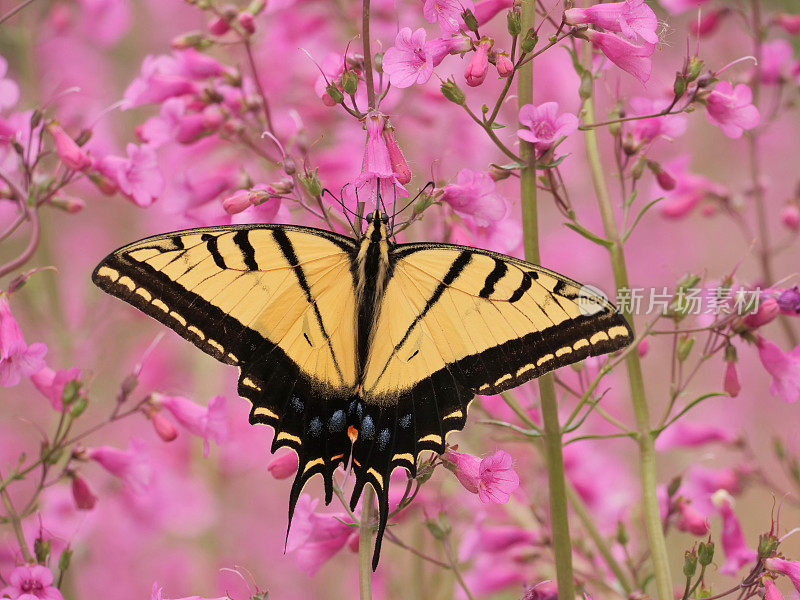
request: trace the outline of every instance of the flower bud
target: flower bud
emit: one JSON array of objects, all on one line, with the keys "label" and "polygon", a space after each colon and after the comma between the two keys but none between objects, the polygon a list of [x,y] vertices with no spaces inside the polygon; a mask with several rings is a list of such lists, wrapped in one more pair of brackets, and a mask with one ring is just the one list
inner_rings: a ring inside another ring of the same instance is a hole
[{"label": "flower bud", "polygon": [[474,14],[470,9],[466,9],[461,15],[467,28],[471,31],[476,34],[478,33],[478,22]]},{"label": "flower bud", "polygon": [[299,462],[297,454],[293,451],[289,451],[272,458],[268,464],[267,469],[273,478],[280,480],[290,477],[297,472]]},{"label": "flower bud", "polygon": [[216,17],[209,22],[208,27],[209,32],[214,35],[219,36],[226,34],[230,29],[230,25],[227,19],[220,17]]},{"label": "flower bud", "polygon": [[386,144],[391,164],[392,170],[399,182],[404,185],[410,182],[412,177],[411,171],[407,163],[401,150],[396,142],[393,133],[392,128],[388,126],[384,128],[382,136]]},{"label": "flower bud", "polygon": [[429,519],[425,521],[425,524],[434,538],[441,541],[447,538],[450,534],[452,530],[451,524],[444,513],[440,513],[438,520]]},{"label": "flower bud", "polygon": [[741,389],[736,366],[737,358],[736,348],[729,344],[725,349],[725,361],[726,365],[723,383],[723,389],[730,397],[737,397]]},{"label": "flower bud", "polygon": [[514,70],[514,66],[509,57],[505,54],[498,54],[496,61],[496,66],[499,76],[505,78],[512,74]]},{"label": "flower bud", "polygon": [[764,534],[759,537],[758,552],[758,559],[765,559],[773,556],[779,545],[779,540],[774,535],[770,534]]},{"label": "flower bud", "polygon": [[237,17],[237,20],[239,24],[244,31],[249,34],[254,34],[256,30],[256,26],[255,21],[253,14],[248,11],[240,13]]},{"label": "flower bud", "polygon": [[510,177],[512,172],[510,169],[505,169],[498,166],[492,163],[489,168],[488,172],[490,176],[493,181],[499,181],[504,180]]},{"label": "flower bud", "polygon": [[252,205],[250,191],[244,189],[240,189],[230,196],[229,196],[222,201],[223,209],[229,214],[237,214],[242,212]]},{"label": "flower bud", "polygon": [[786,228],[792,231],[798,231],[800,228],[800,208],[794,203],[785,205],[781,213],[781,221]]},{"label": "flower bud", "polygon": [[124,379],[120,387],[120,390],[117,397],[117,401],[120,403],[124,402],[131,393],[135,390],[138,385],[138,373],[131,373]]},{"label": "flower bud", "polygon": [[63,573],[67,571],[70,565],[73,551],[66,547],[61,553],[59,557],[58,568]]},{"label": "flower bud", "polygon": [[87,481],[78,475],[73,473],[72,476],[72,493],[76,506],[80,510],[90,510],[94,508],[98,499],[92,490]]},{"label": "flower bud", "polygon": [[384,53],[378,51],[373,57],[373,67],[378,74],[383,73],[383,61]]},{"label": "flower bud", "polygon": [[698,558],[697,554],[695,550],[685,551],[685,556],[683,568],[683,574],[688,578],[686,579],[690,579],[695,575],[697,566]]},{"label": "flower bud", "polygon": [[178,431],[171,421],[164,416],[161,412],[154,410],[150,416],[154,429],[159,437],[166,442],[174,441],[178,435]]},{"label": "flower bud", "polygon": [[521,15],[519,11],[512,10],[507,13],[507,27],[508,33],[512,36],[518,36],[521,32]]},{"label": "flower bud", "polygon": [[679,339],[676,350],[676,355],[679,362],[684,362],[688,357],[691,351],[694,344],[694,338],[684,335]]},{"label": "flower bud", "polygon": [[70,169],[77,171],[82,171],[91,166],[92,161],[83,151],[73,139],[58,125],[53,123],[47,128],[54,140],[57,154],[62,163]]},{"label": "flower bud", "polygon": [[203,32],[190,32],[173,38],[170,45],[173,49],[178,50],[192,48],[199,49],[197,50],[208,48],[212,43],[205,35]]},{"label": "flower bud", "polygon": [[84,396],[80,396],[74,403],[70,410],[70,415],[73,419],[78,417],[85,411],[88,406],[88,399]]},{"label": "flower bud", "polygon": [[628,543],[630,539],[623,521],[618,521],[616,535],[616,540],[620,545],[624,546]]},{"label": "flower bud", "polygon": [[538,41],[538,35],[534,28],[530,28],[527,32],[521,44],[521,50],[523,54],[531,53],[535,47]]},{"label": "flower bud", "polygon": [[637,347],[637,352],[640,357],[644,357],[648,352],[650,344],[649,338],[645,337],[640,342]]},{"label": "flower bud", "polygon": [[704,64],[703,60],[696,56],[694,56],[689,59],[689,62],[686,76],[687,82],[692,82],[696,80],[700,74],[703,68]]},{"label": "flower bud", "polygon": [[676,72],[676,77],[674,81],[673,88],[673,92],[676,98],[681,98],[685,94],[687,87],[687,80],[685,76],[680,72]]},{"label": "flower bud", "polygon": [[283,169],[286,174],[290,176],[294,175],[296,172],[296,164],[294,159],[290,156],[286,156],[283,160]]},{"label": "flower bud", "polygon": [[713,560],[714,554],[714,543],[710,540],[706,542],[700,542],[697,552],[699,562],[701,566],[706,566],[710,565]]},{"label": "flower bud", "polygon": [[351,95],[355,94],[357,89],[357,76],[353,70],[345,70],[342,75],[342,89],[346,94]]},{"label": "flower bud", "polygon": [[76,214],[85,208],[85,203],[82,199],[73,197],[59,197],[51,200],[50,204],[55,207],[60,209],[70,214]]},{"label": "flower bud", "polygon": [[797,285],[793,287],[782,291],[778,297],[777,300],[778,305],[781,312],[788,315],[800,315],[800,289]]},{"label": "flower bud", "polygon": [[677,493],[682,483],[682,476],[675,476],[669,483],[667,489],[667,494],[669,498],[674,497]]},{"label": "flower bud", "polygon": [[[342,93],[337,86],[331,84],[326,87],[327,97],[331,99],[332,104],[327,105],[331,106],[342,103],[344,98]],[[323,103],[327,103],[324,96],[323,98]]]},{"label": "flower bud", "polygon": [[763,300],[757,310],[746,315],[743,319],[744,324],[751,329],[756,329],[769,323],[775,319],[780,311],[778,301],[774,298],[768,298]]},{"label": "flower bud", "polygon": [[485,41],[478,44],[473,55],[470,60],[465,70],[464,77],[468,85],[472,87],[476,87],[482,84],[485,80],[488,69],[488,53],[492,42]]},{"label": "flower bud", "polygon": [[45,540],[41,537],[37,537],[34,542],[34,552],[38,564],[46,564],[51,552],[51,540]]},{"label": "flower bud", "polygon": [[465,94],[452,79],[448,79],[441,84],[441,93],[450,101],[459,105],[464,105],[465,101]]},{"label": "flower bud", "polygon": [[318,175],[318,169],[313,172],[306,171],[305,175],[299,178],[301,183],[311,197],[320,197],[323,188]]}]

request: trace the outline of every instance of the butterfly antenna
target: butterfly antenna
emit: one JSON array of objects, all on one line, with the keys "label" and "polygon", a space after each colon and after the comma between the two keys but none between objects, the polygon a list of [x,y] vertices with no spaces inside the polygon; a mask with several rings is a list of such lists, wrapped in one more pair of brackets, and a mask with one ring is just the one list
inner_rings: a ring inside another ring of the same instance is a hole
[{"label": "butterfly antenna", "polygon": [[343,201],[335,196],[331,191],[326,188],[322,190],[322,197],[324,197],[326,193],[338,203],[342,207],[344,215],[348,223],[355,234],[355,227],[348,214],[349,209],[345,205]]},{"label": "butterfly antenna", "polygon": [[413,199],[408,202],[404,207],[394,214],[400,214],[406,210],[418,200],[422,194],[424,194],[429,187],[432,189],[436,186],[433,181],[429,181],[416,195]]}]

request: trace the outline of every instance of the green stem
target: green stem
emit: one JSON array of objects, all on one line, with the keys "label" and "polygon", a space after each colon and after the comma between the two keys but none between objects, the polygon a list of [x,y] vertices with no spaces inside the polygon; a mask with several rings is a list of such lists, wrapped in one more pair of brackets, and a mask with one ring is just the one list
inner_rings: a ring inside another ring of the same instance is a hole
[{"label": "green stem", "polygon": [[21,524],[21,520],[13,505],[7,490],[3,489],[0,492],[1,497],[8,516],[8,520],[12,526],[23,556],[26,562],[30,563],[34,563],[35,559],[30,550],[27,544]]},{"label": "green stem", "polygon": [[363,0],[362,9],[362,31],[361,31],[363,46],[363,55],[368,104],[368,110],[374,110],[376,107],[376,100],[373,75],[370,36],[370,0]]},{"label": "green stem", "polygon": [[[562,437],[553,374],[547,374],[539,378],[541,409],[543,418],[550,501],[550,516],[559,600],[575,600],[575,591],[567,502],[565,473],[562,449]],[[520,147],[522,163],[526,165],[520,172],[522,215],[526,261],[540,263],[536,175],[536,157],[533,145],[521,140]],[[519,68],[518,89],[518,104],[520,108],[533,101],[533,80],[532,63],[528,62]],[[523,3],[521,9],[522,31],[528,31],[535,24],[535,3]]]},{"label": "green stem", "polygon": [[[666,545],[661,522],[657,497],[656,456],[640,360],[637,352],[629,352],[626,358],[632,401],[637,425],[644,518],[651,552],[657,595],[660,600],[671,600],[673,596],[672,583]],[[588,161],[606,238],[612,244],[608,247],[617,289],[629,289],[628,277],[622,240],[619,233],[603,171],[596,130],[590,127],[584,131]],[[584,123],[591,125],[595,120],[593,99],[590,95],[583,103]],[[591,51],[584,52],[584,58],[587,68],[591,68]],[[632,325],[631,314],[626,315]]]},{"label": "green stem", "polygon": [[359,600],[372,600],[371,579],[372,574],[371,563],[372,531],[372,522],[373,518],[375,493],[371,485],[367,485],[364,489],[362,499],[362,509],[359,527],[359,540],[358,555],[359,577]]}]

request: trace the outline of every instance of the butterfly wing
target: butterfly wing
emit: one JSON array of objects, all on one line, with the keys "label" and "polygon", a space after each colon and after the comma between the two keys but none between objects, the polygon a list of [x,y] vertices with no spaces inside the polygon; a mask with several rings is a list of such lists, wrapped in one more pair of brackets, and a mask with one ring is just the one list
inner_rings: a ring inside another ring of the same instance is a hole
[{"label": "butterfly wing", "polygon": [[305,482],[316,473],[324,473],[328,501],[332,494],[331,475],[337,464],[348,460],[350,451],[345,415],[356,385],[355,342],[355,288],[351,269],[354,240],[318,229],[275,225],[248,225],[200,228],[146,238],[113,252],[98,265],[92,279],[102,289],[124,300],[168,326],[219,361],[240,367],[239,393],[253,403],[249,421],[270,424],[275,430],[272,452],[283,445],[294,449],[300,457],[300,466],[290,500],[290,515]]}]

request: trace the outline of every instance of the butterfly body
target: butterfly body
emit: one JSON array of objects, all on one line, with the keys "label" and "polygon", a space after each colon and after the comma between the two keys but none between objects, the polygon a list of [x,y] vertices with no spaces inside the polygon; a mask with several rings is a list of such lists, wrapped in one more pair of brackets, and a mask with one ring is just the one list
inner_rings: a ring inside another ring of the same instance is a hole
[{"label": "butterfly body", "polygon": [[272,451],[288,446],[299,455],[299,468],[290,493],[289,520],[305,483],[317,473],[323,476],[327,503],[332,500],[334,469],[351,461],[356,478],[350,506],[355,507],[366,483],[375,489],[379,507],[379,528],[374,559],[376,565],[389,511],[388,488],[391,471],[400,466],[415,476],[417,456],[424,451],[444,452],[447,434],[465,427],[468,405],[476,394],[494,394],[510,389],[557,367],[622,348],[633,340],[627,323],[606,300],[569,279],[538,266],[500,254],[469,247],[432,243],[393,244],[385,216],[376,211],[367,221],[366,232],[356,239],[314,228],[266,224],[201,228],[146,238],[113,252],[96,267],[93,282],[167,325],[216,359],[240,368],[238,392],[252,403],[250,423],[265,423],[275,428]]}]

